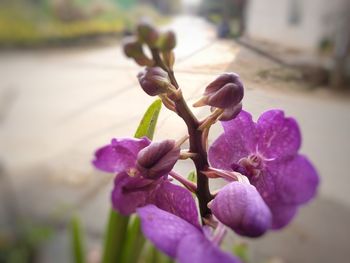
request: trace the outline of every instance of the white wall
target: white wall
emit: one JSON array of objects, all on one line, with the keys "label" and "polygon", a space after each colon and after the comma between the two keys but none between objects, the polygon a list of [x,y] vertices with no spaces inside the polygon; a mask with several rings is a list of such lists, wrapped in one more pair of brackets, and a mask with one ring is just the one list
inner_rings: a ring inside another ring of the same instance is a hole
[{"label": "white wall", "polygon": [[[342,9],[342,7],[347,0],[250,0],[247,12],[247,34],[254,38],[271,41],[277,43],[290,47],[305,49],[316,49],[320,40],[325,36],[332,35],[334,30],[334,21],[339,18],[339,13]],[[300,8],[300,15],[301,19],[299,24],[292,25],[289,20],[291,11],[291,6],[293,1],[299,2]]]}]

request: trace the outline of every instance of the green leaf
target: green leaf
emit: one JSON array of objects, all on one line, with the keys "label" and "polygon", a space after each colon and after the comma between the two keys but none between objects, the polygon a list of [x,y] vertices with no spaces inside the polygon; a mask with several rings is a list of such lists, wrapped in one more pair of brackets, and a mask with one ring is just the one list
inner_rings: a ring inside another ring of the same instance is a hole
[{"label": "green leaf", "polygon": [[157,249],[153,244],[149,243],[148,243],[146,256],[144,262],[147,263],[170,263],[174,262],[173,260],[163,253],[158,250]]},{"label": "green leaf", "polygon": [[85,257],[85,253],[82,230],[81,226],[80,221],[77,217],[73,217],[71,221],[70,227],[71,229],[71,238],[72,246],[74,261],[76,263],[82,263],[86,262]]},{"label": "green leaf", "polygon": [[237,243],[239,244],[235,244],[233,248],[233,254],[240,258],[242,261],[243,262],[248,262],[249,258],[249,252],[247,244],[243,243]]},{"label": "green leaf", "polygon": [[153,102],[147,110],[142,119],[140,123],[134,136],[136,138],[140,138],[144,136],[148,137],[151,141],[153,138],[155,129],[157,122],[158,117],[161,109],[161,104],[162,106],[161,100],[155,100],[157,101]]},{"label": "green leaf", "polygon": [[115,211],[111,208],[108,222],[105,239],[102,263],[112,263],[121,262],[121,257],[123,246],[124,241],[127,235],[127,228],[129,220],[129,216],[124,216]]},{"label": "green leaf", "polygon": [[123,248],[122,256],[121,258],[121,262],[126,263],[132,263],[137,262],[140,256],[142,249],[143,246],[145,242],[145,239],[142,233],[140,224],[141,224],[140,218],[136,217],[133,217],[128,226],[127,235]]},{"label": "green leaf", "polygon": [[165,261],[167,258],[163,253],[159,252],[155,246],[150,243],[148,243],[146,255],[146,258],[145,263],[165,263],[164,259]]},{"label": "green leaf", "polygon": [[[132,220],[129,225],[129,217],[122,216],[117,212],[111,209],[108,223],[105,236],[105,242],[102,263],[114,263],[125,262],[136,263],[138,259],[144,243],[144,238],[141,232],[140,226],[140,222],[136,220]],[[161,107],[161,100],[157,100],[151,104],[145,113],[138,127],[134,136],[135,138],[139,138],[146,136],[151,140],[153,139],[154,133]],[[122,261],[127,260],[129,261]]]},{"label": "green leaf", "polygon": [[190,181],[196,183],[197,179],[196,172],[194,171],[192,171],[188,174],[187,179]]}]

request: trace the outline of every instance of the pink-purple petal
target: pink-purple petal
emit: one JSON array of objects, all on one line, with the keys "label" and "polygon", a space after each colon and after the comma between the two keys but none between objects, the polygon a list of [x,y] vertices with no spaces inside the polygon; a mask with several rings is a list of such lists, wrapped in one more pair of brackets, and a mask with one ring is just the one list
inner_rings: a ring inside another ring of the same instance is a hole
[{"label": "pink-purple petal", "polygon": [[209,149],[208,153],[210,165],[213,167],[226,170],[231,170],[231,164],[234,163],[238,163],[237,159],[241,159],[242,153],[238,153],[238,156],[226,139],[226,135],[222,134],[216,139]]},{"label": "pink-purple petal", "polygon": [[256,150],[257,139],[256,124],[253,122],[251,114],[243,110],[237,115],[237,117],[230,121],[221,122],[222,126],[223,126],[225,135],[226,135],[227,141],[231,146],[235,152],[240,152],[236,154],[244,157],[248,154]]},{"label": "pink-purple petal", "polygon": [[280,201],[286,204],[296,205],[305,203],[312,199],[316,194],[317,187],[319,183],[319,178],[317,172],[313,166],[306,157],[301,155],[298,155],[293,158],[272,164],[270,166],[270,170],[273,169],[275,180],[276,192],[278,193]]},{"label": "pink-purple petal", "polygon": [[295,205],[289,205],[281,204],[275,203],[277,204],[270,204],[270,209],[273,216],[272,224],[271,228],[277,230],[282,228],[289,224],[292,219],[293,219],[297,212],[297,208],[299,208]]},{"label": "pink-purple petal", "polygon": [[157,248],[169,256],[175,258],[176,256],[178,246],[181,240],[187,235],[202,235],[201,231],[197,228],[179,217],[160,209],[153,205],[149,205],[137,209],[137,212],[141,219],[141,225],[143,233]]},{"label": "pink-purple petal", "polygon": [[241,158],[246,157],[252,152],[255,151],[257,142],[256,131],[255,125],[250,114],[242,110],[235,119],[229,121],[225,121],[221,122],[224,129],[224,133],[216,139],[209,149],[208,155],[210,164],[214,167],[227,170],[231,170],[231,166],[234,164],[238,164],[238,162]]},{"label": "pink-purple petal", "polygon": [[129,138],[117,139],[112,140],[111,144],[102,147],[95,152],[95,158],[93,161],[94,166],[99,169],[106,172],[114,173],[118,173],[134,167],[135,167],[136,158],[139,151],[143,148],[150,144],[150,139],[144,137],[140,139]]},{"label": "pink-purple petal", "polygon": [[293,118],[289,118],[285,117],[284,112],[280,110],[271,110],[262,114],[259,118],[257,122],[257,126],[259,135],[258,147],[258,151],[262,154],[267,158],[282,158],[295,155],[299,149],[301,145],[301,134],[297,122]]},{"label": "pink-purple petal", "polygon": [[221,189],[212,202],[211,209],[214,215],[224,224],[228,226],[237,233],[241,235],[252,237],[262,236],[271,226],[271,213],[268,207],[254,186],[246,183],[232,182]]},{"label": "pink-purple petal", "polygon": [[155,192],[154,203],[159,208],[169,212],[185,220],[196,227],[200,228],[199,221],[199,217],[195,201],[191,193],[186,189],[180,186],[171,183],[171,182],[167,180],[163,182],[165,183],[160,184]]},{"label": "pink-purple petal", "polygon": [[127,173],[123,172],[116,176],[114,183],[114,188],[113,188],[111,196],[113,208],[119,212],[124,215],[129,215],[135,212],[136,208],[144,206],[150,202],[150,196],[153,191],[157,185],[153,180],[146,179],[139,176],[135,177],[130,177]]},{"label": "pink-purple petal", "polygon": [[178,246],[177,251],[177,262],[182,263],[239,263],[240,261],[235,257],[231,255],[220,250],[216,245],[212,243],[202,234],[193,233],[195,234],[189,234],[182,239]]}]

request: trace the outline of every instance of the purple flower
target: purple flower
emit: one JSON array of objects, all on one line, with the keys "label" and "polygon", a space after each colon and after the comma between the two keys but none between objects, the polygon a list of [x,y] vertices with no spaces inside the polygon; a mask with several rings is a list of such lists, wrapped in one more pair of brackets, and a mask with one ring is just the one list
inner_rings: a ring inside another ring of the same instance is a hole
[{"label": "purple flower", "polygon": [[294,119],[285,117],[283,111],[277,110],[271,110],[262,114],[256,123],[253,122],[250,114],[243,110],[234,120],[223,122],[224,132],[213,144],[209,150],[209,159],[212,166],[220,169],[237,171],[247,176],[251,184],[254,185],[270,209],[272,214],[272,228],[277,229],[281,228],[289,223],[296,213],[298,206],[307,202],[315,196],[319,180],[316,170],[305,156],[298,154],[298,151],[301,145],[301,135],[298,125]]},{"label": "purple flower", "polygon": [[172,258],[176,258],[178,263],[191,263],[195,262],[208,263],[239,263],[238,259],[228,254],[221,251],[218,246],[208,239],[202,230],[191,224],[187,221],[180,217],[162,210],[153,205],[149,205],[136,210],[141,219],[141,224],[144,235],[153,242],[156,247]]},{"label": "purple flower", "polygon": [[256,188],[248,183],[232,182],[221,189],[210,205],[212,211],[219,221],[228,226],[236,232],[241,235],[252,237],[260,236],[266,232],[266,230],[270,228],[272,216],[269,209],[257,191]]},{"label": "purple flower", "polygon": [[[174,151],[174,147],[167,147],[174,144],[168,141],[164,141],[160,143],[151,143],[150,140],[145,137],[141,139],[133,139],[129,138],[121,139],[113,139],[111,144],[105,146],[96,151],[93,163],[95,167],[103,171],[117,174],[112,192],[112,201],[114,209],[118,210],[121,214],[128,215],[135,212],[138,207],[142,207],[148,204],[153,204],[164,210],[174,214],[183,218],[192,224],[199,227],[197,209],[190,192],[185,188],[172,184],[167,177],[167,173],[171,170],[177,159],[173,155],[179,155],[179,150]],[[149,151],[157,150],[154,158],[149,155]],[[160,171],[160,176],[148,176],[153,175],[155,170]],[[150,165],[139,170],[140,163]],[[158,155],[161,151],[162,156]],[[155,147],[151,146],[155,144]]]}]

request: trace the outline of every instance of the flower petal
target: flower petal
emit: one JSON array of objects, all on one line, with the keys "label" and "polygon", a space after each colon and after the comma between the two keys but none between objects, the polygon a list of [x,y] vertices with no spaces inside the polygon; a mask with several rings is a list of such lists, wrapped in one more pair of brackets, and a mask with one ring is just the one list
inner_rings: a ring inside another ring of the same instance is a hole
[{"label": "flower petal", "polygon": [[93,163],[96,168],[106,172],[114,173],[118,173],[134,167],[135,167],[136,158],[139,151],[145,147],[150,144],[150,140],[146,137],[139,139],[130,138],[118,139],[113,139],[111,144],[102,147],[95,152],[95,160],[93,160]]},{"label": "flower petal", "polygon": [[141,219],[141,224],[143,233],[146,237],[152,241],[157,248],[169,256],[174,258],[176,255],[177,248],[180,241],[187,235],[196,234],[201,236],[201,231],[186,221],[172,214],[160,209],[153,205],[148,205],[137,209],[137,212]]},{"label": "flower petal", "polygon": [[306,157],[301,155],[297,155],[296,157],[283,161],[277,162],[273,162],[269,165],[269,169],[275,173],[274,178],[276,191],[281,201],[286,204],[296,205],[305,203],[312,199],[316,194],[317,187],[319,183],[319,178],[317,173],[315,169]]},{"label": "flower petal", "polygon": [[230,227],[237,233],[241,235],[252,237],[262,236],[271,226],[271,213],[268,207],[254,186],[247,183],[233,182],[221,189],[212,202],[211,209],[214,215],[224,224]]},{"label": "flower petal", "polygon": [[196,227],[200,228],[199,221],[199,217],[196,204],[192,195],[188,190],[180,186],[174,184],[167,180],[159,186],[157,189],[154,204],[158,207],[179,217],[185,220]]},{"label": "flower petal", "polygon": [[301,145],[301,134],[297,122],[292,118],[286,118],[283,111],[279,110],[271,110],[264,113],[260,116],[258,120],[257,125],[259,136],[258,147],[258,151],[268,158],[281,158],[291,156],[296,154],[299,149]]},{"label": "flower petal", "polygon": [[180,243],[177,250],[177,262],[182,263],[193,263],[197,262],[204,263],[239,263],[239,260],[233,256],[220,250],[217,246],[212,243],[202,234],[189,234],[183,238]]},{"label": "flower petal", "polygon": [[225,170],[231,170],[231,164],[234,163],[238,162],[237,159],[241,157],[235,155],[236,152],[232,149],[231,145],[227,142],[225,134],[222,134],[216,139],[209,149],[208,154],[209,161],[211,166],[217,168]]},{"label": "flower petal", "polygon": [[130,177],[127,173],[123,172],[116,176],[114,183],[114,187],[111,195],[113,207],[115,209],[124,215],[129,215],[135,212],[136,208],[144,206],[149,203],[150,196],[152,192],[156,188],[157,184],[154,180],[150,180],[139,176],[134,177]]},{"label": "flower petal", "polygon": [[223,126],[224,130],[224,134],[219,137],[211,146],[209,150],[209,161],[213,167],[222,169],[231,170],[231,165],[238,162],[241,158],[246,157],[251,153],[255,151],[257,140],[256,136],[255,125],[250,114],[242,110],[235,119],[228,121],[221,122]]},{"label": "flower petal", "polygon": [[[222,125],[228,141],[234,149],[236,151],[240,151],[246,153],[250,153],[255,151],[257,140],[256,128],[256,124],[253,122],[251,114],[243,110],[242,110],[234,120],[222,122]],[[248,155],[243,155],[246,156]]]},{"label": "flower petal", "polygon": [[293,205],[288,205],[270,204],[270,206],[269,206],[273,216],[271,228],[276,230],[284,227],[290,223],[290,222],[296,214],[297,212],[297,206]]}]

